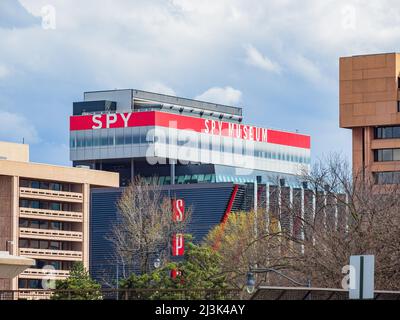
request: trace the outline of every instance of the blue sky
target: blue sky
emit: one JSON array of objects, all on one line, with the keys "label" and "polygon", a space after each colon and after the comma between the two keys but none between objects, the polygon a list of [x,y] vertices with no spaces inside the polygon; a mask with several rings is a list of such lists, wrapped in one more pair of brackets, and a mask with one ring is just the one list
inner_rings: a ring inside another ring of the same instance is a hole
[{"label": "blue sky", "polygon": [[[341,152],[350,159],[351,143],[350,131],[338,128],[338,58],[347,55],[398,51],[400,40],[400,2],[388,0],[355,1],[279,0],[264,1],[246,0],[67,0],[0,0],[0,140],[20,142],[23,138],[31,144],[31,160],[39,162],[69,165],[68,146],[68,118],[72,109],[72,102],[81,100],[84,91],[119,88],[135,88],[241,106],[244,110],[245,122],[255,125],[303,132],[312,135],[312,152],[314,159],[332,152]],[[46,14],[46,4],[55,8],[55,29],[47,29],[41,21]]]}]

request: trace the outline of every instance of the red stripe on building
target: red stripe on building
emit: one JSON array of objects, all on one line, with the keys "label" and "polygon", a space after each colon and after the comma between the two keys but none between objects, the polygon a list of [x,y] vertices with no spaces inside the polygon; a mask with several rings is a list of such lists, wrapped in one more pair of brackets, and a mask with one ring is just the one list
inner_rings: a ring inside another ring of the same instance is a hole
[{"label": "red stripe on building", "polygon": [[190,130],[195,132],[228,137],[259,142],[263,142],[294,147],[310,149],[310,136],[294,133],[284,132],[235,123],[230,123],[226,122],[167,113],[151,111],[151,112],[118,113],[112,114],[73,116],[70,117],[70,131],[83,130],[93,130],[109,128],[156,126],[167,128],[174,128],[180,130]]},{"label": "red stripe on building", "polygon": [[290,146],[309,149],[311,148],[311,140],[310,136],[292,133],[273,130],[268,130],[268,143]]}]

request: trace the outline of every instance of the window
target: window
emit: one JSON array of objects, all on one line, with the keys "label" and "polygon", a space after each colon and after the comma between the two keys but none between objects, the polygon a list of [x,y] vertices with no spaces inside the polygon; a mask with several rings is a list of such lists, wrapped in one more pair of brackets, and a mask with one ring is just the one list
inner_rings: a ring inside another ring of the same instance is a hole
[{"label": "window", "polygon": [[377,173],[374,173],[375,183],[376,184],[382,185],[389,184],[400,184],[400,172],[381,172]]},{"label": "window", "polygon": [[41,210],[42,209],[46,209],[45,210],[49,209],[49,203],[47,202],[40,202],[39,206]]},{"label": "window", "polygon": [[29,188],[30,186],[30,182],[27,180],[21,179],[20,182],[20,187],[24,187]]},{"label": "window", "polygon": [[115,129],[110,129],[108,132],[108,140],[107,145],[111,146],[114,145],[114,139]]},{"label": "window", "polygon": [[57,241],[50,241],[49,248],[49,249],[54,250],[60,250],[61,248],[61,243]]},{"label": "window", "polygon": [[39,181],[31,181],[31,188],[35,188],[39,189],[40,188],[40,184]]},{"label": "window", "polygon": [[131,145],[132,143],[132,128],[124,128],[124,140],[125,138],[124,144],[127,145]]},{"label": "window", "polygon": [[19,227],[22,228],[28,228],[29,226],[29,221],[25,219],[20,219],[19,223]]},{"label": "window", "polygon": [[42,229],[49,229],[49,223],[46,221],[40,221],[39,224],[39,228]]},{"label": "window", "polygon": [[29,248],[34,248],[39,249],[39,241],[37,240],[30,240]]},{"label": "window", "polygon": [[19,242],[19,247],[22,248],[29,248],[29,241],[26,239],[20,239]]},{"label": "window", "polygon": [[48,190],[49,188],[49,183],[47,182],[40,182],[40,189],[44,189]]},{"label": "window", "polygon": [[32,280],[30,280],[32,279],[28,280],[28,288],[31,289],[40,289],[42,288],[40,283],[41,281],[36,279]]},{"label": "window", "polygon": [[39,201],[31,201],[30,204],[30,206],[28,207],[38,209],[40,208],[40,204]]},{"label": "window", "polygon": [[53,190],[57,191],[61,191],[62,188],[60,183],[50,183],[50,189]]},{"label": "window", "polygon": [[123,132],[119,131],[117,131],[116,134],[116,140],[115,138],[116,145],[123,145],[124,143],[124,136]]},{"label": "window", "polygon": [[29,208],[29,201],[27,200],[20,200],[20,207]]},{"label": "window", "polygon": [[49,241],[47,241],[41,240],[40,243],[40,249],[49,249]]},{"label": "window", "polygon": [[50,229],[55,230],[59,230],[63,229],[60,227],[62,226],[60,222],[51,222],[50,227]]},{"label": "window", "polygon": [[400,161],[400,149],[380,149],[374,151],[374,161],[377,162],[399,161]]},{"label": "window", "polygon": [[392,161],[393,159],[393,151],[390,149],[385,149],[387,150],[382,150],[382,161]]},{"label": "window", "polygon": [[394,139],[392,138],[399,139],[400,137],[400,126],[395,126],[393,127],[381,127],[375,128],[375,139]]}]

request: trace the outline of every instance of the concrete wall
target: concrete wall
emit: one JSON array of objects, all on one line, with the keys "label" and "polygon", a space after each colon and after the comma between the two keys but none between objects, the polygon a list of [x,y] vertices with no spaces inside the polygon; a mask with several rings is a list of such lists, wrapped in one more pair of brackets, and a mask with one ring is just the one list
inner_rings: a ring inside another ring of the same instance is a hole
[{"label": "concrete wall", "polygon": [[[13,178],[8,176],[0,176],[0,251],[6,251],[6,241],[12,241],[12,212],[13,214],[12,205],[12,182]],[[10,284],[10,280],[4,279],[0,279],[0,290],[7,290],[11,289]]]},{"label": "concrete wall", "polygon": [[8,160],[14,161],[18,161],[27,162],[29,161],[29,146],[30,145],[13,143],[3,142],[0,141],[0,158],[4,158]]}]

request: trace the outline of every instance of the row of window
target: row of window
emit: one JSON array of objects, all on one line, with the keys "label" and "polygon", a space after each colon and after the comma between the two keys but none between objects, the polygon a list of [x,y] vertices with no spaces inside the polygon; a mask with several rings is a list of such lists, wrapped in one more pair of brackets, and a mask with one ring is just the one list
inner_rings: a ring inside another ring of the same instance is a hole
[{"label": "row of window", "polygon": [[19,242],[19,247],[21,248],[38,249],[61,250],[66,250],[70,251],[72,247],[71,243],[58,241],[48,240],[25,239],[24,239],[20,239]]},{"label": "row of window", "polygon": [[380,149],[378,150],[374,150],[374,161],[377,162],[397,161],[400,161],[400,149]]},{"label": "row of window", "polygon": [[391,126],[389,127],[381,127],[375,128],[375,130],[374,135],[375,139],[393,139],[400,138],[400,126]]},{"label": "row of window", "polygon": [[33,228],[37,229],[54,230],[67,230],[67,231],[71,230],[71,224],[69,223],[60,222],[46,221],[31,220],[25,219],[20,219],[19,223],[19,227],[22,228]]},{"label": "row of window", "polygon": [[20,202],[20,207],[24,208],[43,209],[47,210],[64,211],[73,211],[72,208],[72,204],[68,203],[56,202],[45,201],[33,200],[21,199]]},{"label": "row of window", "polygon": [[[186,175],[176,176],[175,179],[175,184],[179,184],[200,183],[212,183],[216,182],[216,175],[214,174],[195,174],[193,175]],[[151,184],[166,185],[170,185],[171,183],[171,177],[169,176],[161,176],[159,177],[156,176],[152,177],[148,177],[144,178],[147,183]]]},{"label": "row of window", "polygon": [[41,181],[31,180],[21,179],[20,182],[20,187],[51,190],[58,191],[71,191],[71,185],[69,184],[65,184],[53,182]]},{"label": "row of window", "polygon": [[72,262],[68,261],[59,261],[41,260],[35,259],[35,265],[31,268],[37,269],[41,269],[45,267],[46,266],[50,266],[54,267],[55,270],[70,270],[70,269],[72,266]]},{"label": "row of window", "polygon": [[191,138],[187,137],[182,140],[171,141],[167,135],[165,138],[155,137],[147,137],[147,132],[143,129],[140,131],[132,131],[134,135],[125,135],[120,131],[115,134],[114,131],[110,131],[102,130],[105,132],[101,136],[91,134],[87,135],[83,134],[71,134],[70,143],[71,149],[80,148],[86,148],[106,146],[131,145],[136,144],[147,144],[156,142],[165,143],[167,145],[173,145],[184,146],[201,150],[206,150],[234,154],[238,154],[268,159],[286,161],[304,164],[310,164],[310,157],[303,155],[284,152],[280,151],[255,149],[253,144],[247,145],[246,141],[238,141],[234,143],[230,140],[221,139],[221,141],[213,139],[209,139],[209,141],[202,141],[196,137]]},{"label": "row of window", "polygon": [[43,285],[43,280],[35,279],[19,279],[18,281],[18,285],[19,289],[44,289]]},{"label": "row of window", "polygon": [[378,173],[374,173],[374,175],[375,183],[380,185],[391,184],[400,184],[400,172],[376,172]]}]

